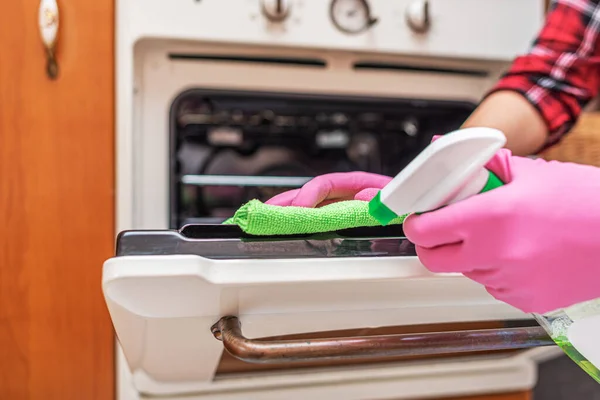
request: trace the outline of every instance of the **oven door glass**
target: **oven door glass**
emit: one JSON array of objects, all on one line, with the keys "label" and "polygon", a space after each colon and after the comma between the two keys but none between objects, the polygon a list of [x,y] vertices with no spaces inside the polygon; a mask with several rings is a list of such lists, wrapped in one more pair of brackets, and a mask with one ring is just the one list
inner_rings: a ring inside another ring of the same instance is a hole
[{"label": "oven door glass", "polygon": [[472,103],[423,100],[325,96],[253,92],[235,92],[194,89],[183,93],[173,102],[170,118],[170,190],[171,194],[170,215],[170,228],[178,228],[188,223],[218,223],[231,216],[243,204],[252,199],[264,201],[280,192],[301,186],[312,177],[333,172],[364,171],[394,176],[416,156],[431,140],[433,135],[445,133],[457,129],[475,107]]}]

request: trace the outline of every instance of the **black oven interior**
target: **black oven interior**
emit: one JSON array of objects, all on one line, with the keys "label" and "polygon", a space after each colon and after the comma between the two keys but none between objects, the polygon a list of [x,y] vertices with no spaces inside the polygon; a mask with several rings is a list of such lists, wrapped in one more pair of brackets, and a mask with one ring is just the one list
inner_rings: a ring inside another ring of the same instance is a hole
[{"label": "black oven interior", "polygon": [[170,223],[172,229],[190,223],[219,223],[231,216],[240,205],[254,198],[264,201],[280,192],[299,187],[313,176],[332,172],[365,171],[394,176],[430,142],[432,137],[458,128],[476,106],[472,103],[443,101],[251,92],[240,92],[193,89],[182,93],[172,104],[170,115]]}]

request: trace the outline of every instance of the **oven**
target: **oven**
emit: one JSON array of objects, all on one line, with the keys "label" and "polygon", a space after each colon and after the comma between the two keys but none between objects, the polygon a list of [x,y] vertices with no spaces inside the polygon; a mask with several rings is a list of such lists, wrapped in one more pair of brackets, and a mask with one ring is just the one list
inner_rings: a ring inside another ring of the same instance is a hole
[{"label": "oven", "polygon": [[[543,21],[544,0],[278,0],[117,0],[117,230],[178,229],[189,224],[219,224],[250,199],[266,200],[277,193],[298,187],[319,174],[360,170],[394,176],[431,141],[431,136],[457,129],[516,54],[525,51]],[[305,363],[300,365],[258,366],[242,362],[211,342],[209,352],[191,335],[201,324],[176,317],[133,318],[127,307],[129,295],[122,304],[111,304],[111,313],[118,335],[118,400],[149,398],[171,399],[322,398],[426,398],[528,389],[536,383],[536,362],[557,353],[552,348],[444,357],[375,358],[358,362]],[[395,288],[360,281],[336,298],[335,285],[321,289],[330,296],[318,302],[308,293],[265,283],[266,293],[247,287],[236,292],[233,309],[247,313],[248,333],[255,337],[311,338],[324,335],[352,335],[528,325],[529,317],[494,300],[462,279],[442,277]],[[271,305],[265,293],[286,297],[285,303]],[[402,312],[384,312],[392,301],[400,301]],[[370,298],[378,299],[379,314],[370,311]],[[397,288],[406,291],[401,301],[392,295]],[[147,283],[141,275],[135,286],[140,290]],[[217,297],[226,303],[232,288]],[[171,286],[158,284],[156,292]],[[363,296],[353,300],[352,291]],[[214,317],[201,323],[215,323]]]}]

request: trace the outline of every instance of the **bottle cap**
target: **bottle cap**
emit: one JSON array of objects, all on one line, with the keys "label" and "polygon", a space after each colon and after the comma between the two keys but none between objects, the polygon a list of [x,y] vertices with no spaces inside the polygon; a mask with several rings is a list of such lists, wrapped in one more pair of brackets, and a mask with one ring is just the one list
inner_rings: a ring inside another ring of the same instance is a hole
[{"label": "bottle cap", "polygon": [[384,204],[382,203],[381,198],[381,192],[378,192],[376,196],[369,202],[369,214],[374,218],[381,224],[385,226],[393,220],[398,217],[395,213]]}]

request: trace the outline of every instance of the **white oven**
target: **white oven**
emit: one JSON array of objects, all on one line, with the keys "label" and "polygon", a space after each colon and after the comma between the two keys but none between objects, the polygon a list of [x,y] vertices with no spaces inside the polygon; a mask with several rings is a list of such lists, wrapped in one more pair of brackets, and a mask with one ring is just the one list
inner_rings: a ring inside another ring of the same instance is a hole
[{"label": "white oven", "polygon": [[[514,56],[525,51],[543,21],[544,0],[117,0],[117,231],[176,229],[187,223],[223,221],[243,201],[300,185],[318,173],[358,169],[394,175],[436,134],[455,129],[507,67]],[[536,383],[536,361],[557,352],[551,348],[411,360],[379,359],[361,363],[308,364],[300,367],[252,368],[223,351],[223,344],[212,337],[209,327],[231,309],[243,314],[244,334],[258,338],[342,331],[352,336],[390,326],[430,330],[451,324],[477,328],[491,322],[519,326],[529,317],[492,299],[482,290],[459,277],[428,277],[392,286],[381,280],[388,274],[383,266],[378,276],[348,276],[352,286],[339,282],[317,287],[282,286],[269,273],[267,262],[257,274],[250,273],[243,289],[222,288],[210,299],[190,295],[189,302],[219,302],[215,316],[192,320],[176,307],[186,307],[173,299],[188,289],[211,294],[212,287],[188,285],[190,281],[154,281],[142,271],[163,268],[165,263],[180,263],[181,271],[192,267],[186,257],[130,261],[137,266],[116,264],[105,282],[111,316],[122,345],[118,346],[118,399],[270,399],[279,398],[410,399],[524,390]]]}]

